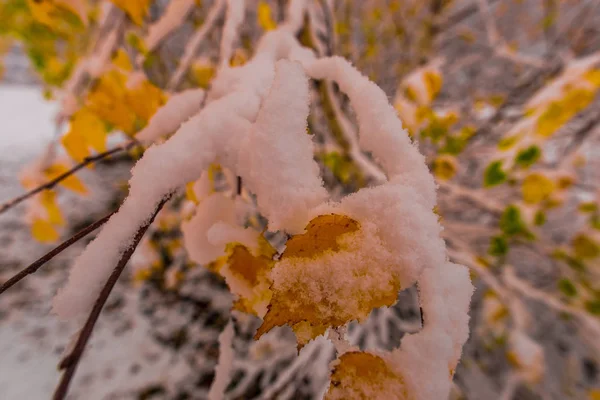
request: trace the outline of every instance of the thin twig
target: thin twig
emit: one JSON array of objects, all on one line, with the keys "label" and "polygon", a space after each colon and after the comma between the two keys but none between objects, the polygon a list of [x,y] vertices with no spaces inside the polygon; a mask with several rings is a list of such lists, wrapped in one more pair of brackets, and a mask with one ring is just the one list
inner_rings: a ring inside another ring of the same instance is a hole
[{"label": "thin twig", "polygon": [[53,400],[61,400],[65,398],[68,390],[69,385],[73,377],[86,345],[90,338],[96,322],[109,296],[124,268],[147,230],[157,215],[164,205],[170,198],[172,194],[168,194],[158,205],[149,221],[148,221],[138,229],[132,244],[122,255],[118,263],[109,277],[93,307],[87,320],[78,337],[75,345],[73,349],[59,364],[59,369],[65,370],[53,396]]},{"label": "thin twig", "polygon": [[114,212],[111,213],[84,228],[74,235],[41,257],[26,268],[22,270],[1,285],[0,286],[0,294],[1,294],[20,281],[28,275],[35,273],[41,267],[63,251],[82,238],[107,222],[110,217]]},{"label": "thin twig", "polygon": [[111,149],[93,156],[87,157],[80,163],[69,170],[61,174],[49,181],[19,196],[4,203],[0,207],[0,215],[9,209],[40,192],[44,190],[50,190],[62,181],[81,169],[88,165],[121,152],[126,151],[138,144],[136,141],[131,141]]}]

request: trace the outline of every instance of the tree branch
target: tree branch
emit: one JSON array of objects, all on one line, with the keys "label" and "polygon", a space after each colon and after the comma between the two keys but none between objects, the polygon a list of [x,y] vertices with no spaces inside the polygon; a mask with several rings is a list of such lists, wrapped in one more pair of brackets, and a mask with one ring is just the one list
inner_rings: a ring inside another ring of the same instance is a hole
[{"label": "tree branch", "polygon": [[106,151],[93,156],[86,157],[83,161],[72,168],[51,180],[27,192],[0,205],[0,215],[9,209],[40,192],[44,190],[50,190],[62,181],[81,169],[88,165],[96,162],[118,153],[126,151],[138,144],[136,140],[131,141]]},{"label": "tree branch", "polygon": [[132,244],[122,255],[118,263],[109,277],[103,288],[90,313],[87,320],[78,337],[75,345],[73,349],[59,364],[58,369],[65,370],[53,396],[53,400],[61,400],[65,398],[71,381],[73,377],[86,345],[90,338],[96,322],[98,319],[103,307],[123,270],[145,233],[159,212],[167,201],[171,198],[172,194],[169,194],[159,203],[149,221],[140,227],[135,236]]},{"label": "tree branch", "polygon": [[111,213],[84,228],[74,235],[47,253],[27,267],[12,277],[1,285],[0,286],[0,295],[4,292],[27,276],[36,272],[41,267],[56,256],[76,242],[108,221],[114,212]]}]

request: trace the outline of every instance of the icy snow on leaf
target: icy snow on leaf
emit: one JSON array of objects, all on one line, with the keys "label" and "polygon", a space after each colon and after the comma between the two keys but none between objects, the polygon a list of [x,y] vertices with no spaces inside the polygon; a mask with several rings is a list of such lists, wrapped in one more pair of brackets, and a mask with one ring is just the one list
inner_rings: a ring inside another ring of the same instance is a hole
[{"label": "icy snow on leaf", "polygon": [[[399,279],[391,274],[385,274],[379,266],[385,259],[385,255],[389,254],[383,247],[371,229],[360,229],[360,224],[355,220],[343,215],[330,214],[317,216],[306,226],[306,233],[294,236],[288,242],[288,246],[275,266],[271,275],[274,281],[272,288],[273,296],[263,323],[256,334],[257,338],[277,326],[290,325],[295,332],[300,346],[324,332],[329,326],[340,326],[352,320],[365,318],[373,308],[394,304],[401,285]],[[370,251],[381,253],[369,256]]]}]

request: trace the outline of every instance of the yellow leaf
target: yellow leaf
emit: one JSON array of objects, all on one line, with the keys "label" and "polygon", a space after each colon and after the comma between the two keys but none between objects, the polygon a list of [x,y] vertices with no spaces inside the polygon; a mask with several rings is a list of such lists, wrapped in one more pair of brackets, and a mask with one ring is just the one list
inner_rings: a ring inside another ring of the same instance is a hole
[{"label": "yellow leaf", "polygon": [[145,16],[147,15],[150,2],[150,0],[111,0],[115,5],[123,10],[130,18],[134,23],[138,25],[142,25]]},{"label": "yellow leaf", "polygon": [[127,101],[127,92],[125,84],[125,76],[116,70],[113,70],[103,75],[98,81],[96,85],[89,93],[86,103],[90,111],[103,120],[111,124],[116,128],[128,134],[133,134],[136,127],[136,114],[130,107]]},{"label": "yellow leaf", "polygon": [[51,243],[56,241],[59,239],[59,235],[53,225],[48,221],[39,218],[35,218],[33,222],[31,228],[31,232],[33,237],[37,240],[43,243]]},{"label": "yellow leaf", "polygon": [[423,77],[427,91],[429,101],[433,101],[441,89],[443,81],[440,73],[434,70],[424,72]]},{"label": "yellow leaf", "polygon": [[140,118],[146,123],[151,118],[161,105],[165,104],[166,97],[160,88],[157,87],[147,80],[144,80],[126,93],[126,102],[130,109]]},{"label": "yellow leaf", "polygon": [[[272,257],[276,251],[267,243],[268,246],[264,245],[261,250],[261,253],[257,255],[252,254],[245,246],[238,244],[233,244],[228,247],[228,251],[227,266],[220,270],[233,293],[239,296],[238,300],[234,304],[234,308],[238,310],[260,316],[264,315],[267,306],[271,299],[272,293],[270,289],[271,281],[268,275],[274,264]],[[261,235],[261,240],[266,241]]]},{"label": "yellow leaf", "polygon": [[70,130],[61,138],[61,142],[63,146],[71,158],[78,162],[82,162],[85,158],[89,156],[90,154],[87,144],[84,138],[80,133],[76,131]]},{"label": "yellow leaf", "polygon": [[339,251],[340,247],[337,241],[341,235],[357,231],[360,228],[358,222],[346,216],[342,215],[331,214],[329,215],[322,215],[312,219],[306,228],[306,233],[293,236],[287,241],[285,250],[282,255],[281,259],[292,257],[296,257],[311,258],[319,255],[327,251]]},{"label": "yellow leaf", "polygon": [[257,14],[258,22],[261,27],[266,31],[275,29],[277,25],[275,21],[273,20],[270,6],[266,1],[261,0],[258,5]]},{"label": "yellow leaf", "polygon": [[[319,268],[327,268],[335,262],[338,254],[345,258],[360,249],[346,247],[341,240],[349,235],[365,234],[361,230],[358,222],[344,215],[332,214],[315,217],[306,227],[306,233],[293,236],[288,240],[285,250],[272,271],[277,275],[294,276],[295,284],[274,284],[271,288],[273,295],[263,322],[254,338],[258,338],[276,326],[289,325],[295,333],[300,347],[315,337],[325,332],[328,327],[345,325],[349,320],[365,318],[373,308],[392,305],[396,301],[398,292],[401,286],[398,278],[394,276],[384,277],[388,282],[359,288],[343,279],[332,279],[324,281],[335,298],[325,302],[313,296],[307,288],[314,284],[317,291],[320,283],[312,282],[310,268],[315,265]],[[348,271],[359,279],[374,267],[362,261],[356,265],[348,265]],[[350,296],[352,304],[350,308],[340,300]],[[326,264],[318,264],[322,259]]]},{"label": "yellow leaf", "polygon": [[130,60],[129,57],[126,52],[123,48],[119,48],[113,58],[113,64],[119,68],[125,71],[132,71],[133,68]]},{"label": "yellow leaf", "polygon": [[62,7],[78,17],[86,26],[88,22],[87,10],[88,6],[87,4],[87,0],[53,0],[57,5]]},{"label": "yellow leaf", "polygon": [[589,400],[600,400],[600,389],[591,389],[588,393]]},{"label": "yellow leaf", "polygon": [[140,283],[149,280],[152,276],[154,271],[150,268],[143,268],[145,269],[140,269],[136,270],[134,274],[133,279],[135,283]]},{"label": "yellow leaf", "polygon": [[403,377],[394,371],[385,360],[378,356],[370,353],[354,351],[345,353],[337,360],[332,374],[330,387],[324,398],[326,400],[351,399],[391,399],[406,400],[410,399]]},{"label": "yellow leaf", "polygon": [[200,62],[192,65],[192,73],[194,80],[199,87],[206,89],[209,87],[210,83],[215,75],[216,71],[215,67],[208,63],[204,62]]},{"label": "yellow leaf", "polygon": [[106,151],[106,146],[107,134],[104,123],[94,114],[88,109],[82,108],[73,115],[70,130],[75,131],[77,135],[81,136],[85,141],[87,146],[91,147],[98,153]]},{"label": "yellow leaf", "polygon": [[[60,181],[60,185],[68,189],[81,194],[87,194],[87,189],[79,179],[76,175],[70,175],[70,176]],[[67,166],[63,164],[53,164],[45,169],[44,172],[50,181],[61,175],[69,170]]]},{"label": "yellow leaf", "polygon": [[448,155],[441,155],[434,160],[432,168],[435,176],[442,180],[448,180],[452,178],[456,174],[457,168],[457,163],[455,157]]},{"label": "yellow leaf", "polygon": [[504,151],[506,151],[513,147],[521,139],[523,135],[521,134],[513,134],[515,135],[508,136],[502,139],[498,142],[498,146],[499,150]]},{"label": "yellow leaf", "polygon": [[230,60],[230,66],[235,67],[244,65],[248,60],[248,56],[247,52],[243,49],[237,48],[234,52]]},{"label": "yellow leaf", "polygon": [[198,199],[193,189],[195,182],[193,181],[186,184],[186,198],[197,204],[199,203]]},{"label": "yellow leaf", "polygon": [[578,113],[587,107],[591,103],[594,98],[594,91],[583,88],[574,88],[567,91],[562,98],[551,102],[537,120],[536,125],[537,134],[544,137],[550,137],[561,127]]},{"label": "yellow leaf", "polygon": [[600,245],[587,235],[583,234],[579,234],[573,239],[572,244],[574,251],[576,257],[586,259],[590,259],[597,258],[600,254]]},{"label": "yellow leaf", "polygon": [[594,69],[587,71],[584,75],[584,79],[591,83],[595,88],[600,88],[600,69]]},{"label": "yellow leaf", "polygon": [[48,222],[54,225],[62,226],[65,222],[59,207],[56,201],[56,193],[52,191],[48,190],[40,193],[40,200],[42,205],[45,209],[48,217]]},{"label": "yellow leaf", "polygon": [[531,204],[537,204],[548,198],[555,188],[554,182],[540,173],[534,173],[527,176],[522,183],[522,194],[525,202]]},{"label": "yellow leaf", "polygon": [[51,1],[45,1],[27,0],[27,4],[30,10],[32,16],[34,20],[49,27],[52,27],[54,20],[53,15],[56,11],[56,5]]}]

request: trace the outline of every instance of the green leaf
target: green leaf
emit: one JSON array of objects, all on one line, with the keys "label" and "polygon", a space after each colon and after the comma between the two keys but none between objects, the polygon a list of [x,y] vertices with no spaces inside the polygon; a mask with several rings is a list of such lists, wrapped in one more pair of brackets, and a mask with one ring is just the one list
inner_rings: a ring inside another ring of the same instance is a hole
[{"label": "green leaf", "polygon": [[351,182],[355,182],[362,186],[364,179],[359,169],[353,164],[351,159],[348,156],[340,154],[339,152],[333,151],[334,152],[324,153],[320,157],[323,163],[341,183],[346,184]]},{"label": "green leaf", "polygon": [[529,147],[520,151],[517,155],[515,159],[515,163],[523,168],[527,168],[534,164],[541,156],[541,151],[539,147],[535,145]]},{"label": "green leaf", "polygon": [[448,131],[447,127],[442,124],[438,119],[433,119],[427,127],[421,131],[421,137],[429,137],[433,143],[437,143],[440,139],[447,135]]},{"label": "green leaf", "polygon": [[514,236],[521,235],[528,239],[533,239],[534,237],[532,233],[527,229],[526,225],[521,216],[519,208],[513,205],[508,205],[500,219],[500,227],[504,233],[508,236]]},{"label": "green leaf", "polygon": [[461,137],[452,136],[448,135],[446,139],[444,147],[440,149],[440,153],[445,153],[449,154],[456,155],[460,154],[463,150],[467,143],[467,140]]},{"label": "green leaf", "polygon": [[561,293],[568,297],[573,297],[577,295],[577,290],[575,286],[569,279],[565,278],[564,278],[558,281],[558,288]]},{"label": "green leaf", "polygon": [[509,248],[508,242],[504,236],[495,236],[490,239],[490,243],[488,251],[489,254],[497,257],[507,255]]},{"label": "green leaf", "polygon": [[491,187],[502,183],[506,181],[507,177],[506,173],[502,169],[502,161],[495,161],[489,164],[484,173],[484,187]]},{"label": "green leaf", "polygon": [[594,300],[596,301],[589,301],[585,303],[585,307],[587,311],[594,315],[600,315],[600,301],[598,300]]},{"label": "green leaf", "polygon": [[540,210],[538,211],[537,211],[534,217],[534,224],[537,226],[541,226],[545,224],[546,220],[546,216],[544,212]]}]

